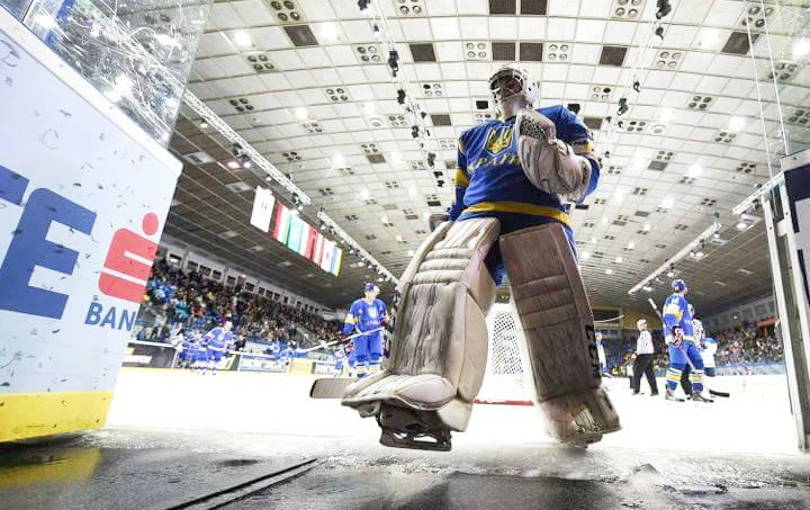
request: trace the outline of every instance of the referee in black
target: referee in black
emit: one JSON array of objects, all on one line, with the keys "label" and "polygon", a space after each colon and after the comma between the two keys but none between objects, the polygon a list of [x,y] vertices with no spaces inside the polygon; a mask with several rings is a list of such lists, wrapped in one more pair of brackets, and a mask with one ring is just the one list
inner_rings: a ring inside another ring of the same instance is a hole
[{"label": "referee in black", "polygon": [[633,367],[633,378],[632,383],[633,395],[638,395],[640,392],[640,382],[642,373],[646,375],[647,380],[651,390],[651,396],[658,396],[658,390],[652,364],[654,353],[654,348],[652,338],[645,319],[641,319],[637,321],[637,326],[639,333]]}]

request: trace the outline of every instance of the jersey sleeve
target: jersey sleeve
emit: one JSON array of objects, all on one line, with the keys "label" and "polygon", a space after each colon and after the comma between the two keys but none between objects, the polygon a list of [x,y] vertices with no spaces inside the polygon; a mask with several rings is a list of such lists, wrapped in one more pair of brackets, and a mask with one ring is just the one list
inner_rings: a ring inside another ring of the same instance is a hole
[{"label": "jersey sleeve", "polygon": [[349,311],[346,316],[343,327],[342,332],[344,336],[351,334],[355,330],[359,317],[359,300],[352,303]]},{"label": "jersey sleeve", "polygon": [[575,153],[580,156],[585,157],[590,163],[592,171],[589,184],[583,199],[592,193],[596,188],[600,179],[601,167],[595,149],[592,137],[589,130],[579,118],[579,117],[560,104],[556,111],[554,120],[557,131],[557,137],[561,140],[570,145]]},{"label": "jersey sleeve", "polygon": [[682,326],[684,308],[680,296],[674,295],[669,297],[665,303],[663,311],[663,320],[666,327],[665,335],[671,335],[675,326]]},{"label": "jersey sleeve", "polygon": [[454,201],[449,211],[450,220],[455,221],[464,209],[464,205],[463,201],[466,190],[469,184],[469,175],[467,169],[466,148],[464,147],[463,136],[458,139],[457,162],[457,166],[454,177]]},{"label": "jersey sleeve", "polygon": [[389,318],[387,307],[385,303],[381,300],[379,300],[380,311],[380,315],[383,320],[388,320]]}]

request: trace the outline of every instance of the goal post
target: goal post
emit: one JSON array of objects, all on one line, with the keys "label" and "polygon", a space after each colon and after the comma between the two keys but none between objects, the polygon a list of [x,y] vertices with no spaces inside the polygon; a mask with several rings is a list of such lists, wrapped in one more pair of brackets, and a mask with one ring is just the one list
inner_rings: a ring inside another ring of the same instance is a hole
[{"label": "goal post", "polygon": [[518,319],[514,314],[513,309],[509,303],[495,303],[486,319],[488,335],[488,354],[485,374],[481,390],[474,402],[480,404],[522,405],[529,406],[533,405],[533,390],[531,383],[525,343]]}]

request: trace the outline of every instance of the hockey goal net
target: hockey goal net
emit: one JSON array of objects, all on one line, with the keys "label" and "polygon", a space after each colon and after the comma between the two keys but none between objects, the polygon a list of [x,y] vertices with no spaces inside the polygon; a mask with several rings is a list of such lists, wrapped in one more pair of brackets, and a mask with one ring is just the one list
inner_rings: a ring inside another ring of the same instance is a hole
[{"label": "hockey goal net", "polygon": [[483,385],[475,402],[481,404],[526,405],[532,405],[532,391],[525,348],[519,323],[509,303],[495,303],[487,318],[487,326],[489,341],[487,363]]}]

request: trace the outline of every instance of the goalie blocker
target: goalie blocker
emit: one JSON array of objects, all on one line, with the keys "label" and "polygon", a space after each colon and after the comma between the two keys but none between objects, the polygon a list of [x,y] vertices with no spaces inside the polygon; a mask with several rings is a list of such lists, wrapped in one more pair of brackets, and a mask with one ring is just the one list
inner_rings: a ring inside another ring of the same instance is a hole
[{"label": "goalie blocker", "polygon": [[[480,218],[441,224],[423,244],[402,277],[398,289],[400,300],[389,362],[384,370],[347,387],[342,404],[357,409],[362,417],[375,416],[382,430],[380,442],[388,446],[448,451],[451,447],[451,431],[466,430],[473,402],[481,386],[486,365],[487,337],[485,318],[495,298],[495,285],[483,261],[498,237],[500,226],[496,218]],[[539,406],[545,413],[550,434],[561,441],[583,444],[599,440],[602,434],[620,429],[618,418],[601,386],[593,332],[593,319],[567,238],[559,224],[549,224],[504,235],[500,242],[520,319],[528,341],[528,350]]]}]

